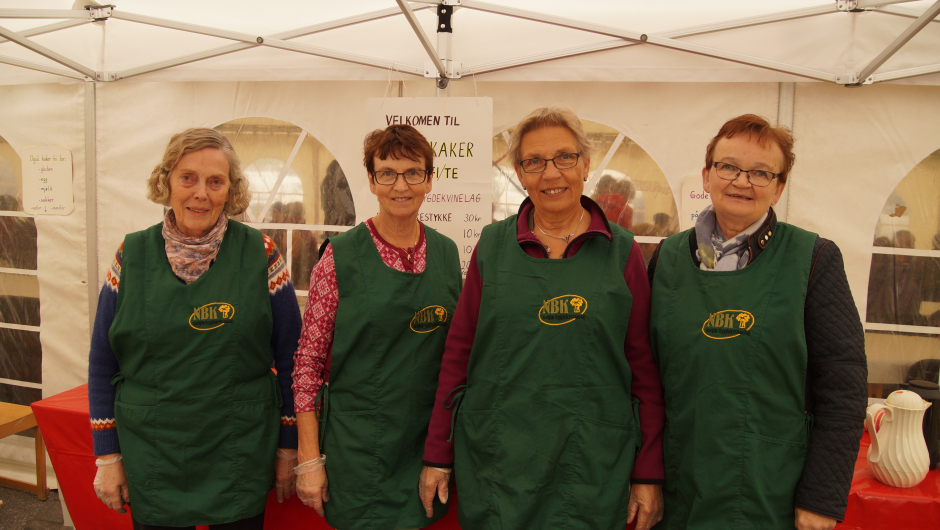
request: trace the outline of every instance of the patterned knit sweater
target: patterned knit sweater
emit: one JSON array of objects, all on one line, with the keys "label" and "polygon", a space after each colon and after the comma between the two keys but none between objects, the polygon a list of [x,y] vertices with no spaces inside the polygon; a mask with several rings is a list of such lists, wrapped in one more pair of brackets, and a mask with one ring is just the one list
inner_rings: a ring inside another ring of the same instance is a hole
[{"label": "patterned knit sweater", "polygon": [[[100,293],[90,349],[88,387],[91,426],[95,456],[121,452],[115,427],[114,410],[115,390],[109,382],[120,369],[117,359],[110,346],[109,333],[115,314],[123,256],[123,242],[108,272],[105,283]],[[301,323],[297,299],[283,258],[274,243],[268,236],[264,236],[268,270],[268,283],[273,319],[270,353],[275,368],[283,399],[279,447],[293,449],[297,448],[297,431],[292,388],[293,354],[297,347]]]}]

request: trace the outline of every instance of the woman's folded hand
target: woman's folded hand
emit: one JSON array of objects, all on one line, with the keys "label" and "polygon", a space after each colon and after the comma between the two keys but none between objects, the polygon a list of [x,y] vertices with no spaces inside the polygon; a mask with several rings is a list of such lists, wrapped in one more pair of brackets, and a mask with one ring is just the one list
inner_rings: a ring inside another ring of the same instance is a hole
[{"label": "woman's folded hand", "polygon": [[436,493],[442,503],[446,503],[449,496],[448,486],[451,470],[424,466],[419,479],[419,495],[426,512],[427,517],[431,518],[433,515],[433,500]]},{"label": "woman's folded hand", "polygon": [[275,490],[278,503],[290,498],[295,491],[295,477],[294,468],[297,463],[297,449],[283,449],[279,448],[277,452],[275,466]]},{"label": "woman's folded hand", "polygon": [[97,472],[93,482],[93,486],[97,496],[105,505],[121,514],[127,513],[124,504],[130,501],[128,486],[121,454],[112,454],[103,456],[96,460]]},{"label": "woman's folded hand", "polygon": [[324,514],[323,503],[328,501],[329,497],[327,488],[328,484],[327,476],[325,470],[325,454],[320,457],[306,462],[297,466],[294,470],[297,476],[296,485],[296,490],[299,498],[306,505],[314,508],[317,513],[322,517]]}]

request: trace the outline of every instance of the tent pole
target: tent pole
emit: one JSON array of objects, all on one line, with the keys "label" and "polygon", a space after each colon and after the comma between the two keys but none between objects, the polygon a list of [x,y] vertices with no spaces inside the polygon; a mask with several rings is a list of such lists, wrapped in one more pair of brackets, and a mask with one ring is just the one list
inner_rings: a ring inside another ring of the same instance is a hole
[{"label": "tent pole", "polygon": [[[452,24],[453,6],[446,5],[442,5],[436,7],[438,17],[437,32],[437,54],[447,67],[453,68],[451,61],[452,59]],[[448,84],[442,88],[438,83],[437,93],[438,97],[450,97],[450,85]]]},{"label": "tent pole", "polygon": [[[655,35],[642,34],[637,32],[546,14],[472,0],[462,0],[463,7],[570,28],[623,39],[636,43],[643,43],[743,64],[828,82],[842,82],[841,76],[832,73],[718,49],[672,38]],[[400,3],[404,0],[396,0]]]},{"label": "tent pole", "polygon": [[47,66],[39,64],[3,56],[0,56],[0,63],[2,63],[51,74],[85,81],[86,77],[82,75],[72,71],[54,67]]},{"label": "tent pole", "polygon": [[873,74],[871,77],[873,82],[881,82],[920,76],[927,75],[940,72],[940,63],[925,66],[886,72]]},{"label": "tent pole", "polygon": [[85,102],[84,106],[85,122],[85,195],[86,217],[87,281],[89,312],[89,330],[93,329],[96,315],[99,283],[98,278],[98,256],[96,166],[96,85],[94,80],[85,80]]},{"label": "tent pole", "polygon": [[405,16],[415,33],[421,42],[441,78],[446,78],[446,70],[434,47],[429,38],[425,33],[414,14],[412,9],[406,0],[396,0],[402,12]]},{"label": "tent pole", "polygon": [[917,0],[857,0],[856,8],[858,9],[878,7],[893,4],[906,3],[911,2]]},{"label": "tent pole", "polygon": [[[915,19],[919,17],[921,13],[911,9],[898,7],[883,7],[872,10],[874,12]],[[940,23],[940,19],[935,19],[930,22],[936,23]]]},{"label": "tent pole", "polygon": [[[793,131],[795,92],[795,82],[780,82],[779,88],[777,126],[785,127]],[[775,210],[779,220],[785,222],[787,221],[789,198],[789,186],[786,186]]]},{"label": "tent pole", "polygon": [[940,0],[938,0],[929,8],[910,26],[897,37],[893,42],[865,67],[861,70],[858,77],[859,81],[863,83],[872,80],[870,77],[874,72],[929,23],[940,14]]},{"label": "tent pole", "polygon": [[[69,20],[61,22],[29,29],[19,32],[19,35],[25,38],[44,34],[81,25],[92,22],[91,18],[86,20]],[[8,39],[0,38],[0,43],[7,42]]]},{"label": "tent pole", "polygon": [[96,73],[92,70],[47,48],[35,43],[4,27],[0,26],[0,36],[16,43],[23,47],[28,49],[49,59],[78,72],[92,79],[96,79]]}]

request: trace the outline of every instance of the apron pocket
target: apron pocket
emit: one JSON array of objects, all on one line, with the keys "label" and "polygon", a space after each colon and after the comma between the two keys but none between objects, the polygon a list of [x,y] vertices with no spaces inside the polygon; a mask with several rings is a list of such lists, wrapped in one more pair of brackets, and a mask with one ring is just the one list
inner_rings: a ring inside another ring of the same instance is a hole
[{"label": "apron pocket", "polygon": [[160,506],[163,499],[159,498],[160,492],[153,489],[154,471],[164,462],[159,447],[161,440],[156,431],[159,424],[156,406],[129,405],[115,400],[114,405],[116,423],[125,471],[135,514],[139,520],[149,520],[153,515],[152,505]]},{"label": "apron pocket", "polygon": [[743,433],[742,455],[743,463],[743,472],[739,505],[740,511],[740,522],[746,522],[745,527],[778,528],[792,528],[794,523],[794,514],[793,503],[795,491],[803,470],[807,448],[806,443],[779,439],[750,433]]},{"label": "apron pocket", "polygon": [[[234,465],[238,480],[230,481],[224,477],[219,477],[222,483],[230,484],[239,492],[237,506],[230,507],[235,519],[254,516],[261,512],[264,508],[268,492],[273,488],[275,458],[279,436],[280,415],[272,396],[267,398],[234,402],[232,408],[230,451],[229,458]],[[216,455],[220,460],[225,458],[221,455]],[[220,506],[220,511],[226,510]]]},{"label": "apron pocket", "polygon": [[467,410],[462,408],[457,416],[454,437],[455,465],[455,477],[460,499],[458,506],[460,520],[476,522],[491,520],[499,515],[491,498],[495,488],[502,481],[494,480],[497,464],[494,446],[498,413],[494,410]]},{"label": "apron pocket", "polygon": [[[620,425],[581,417],[580,448],[577,460],[563,456],[561,462],[566,462],[568,480],[573,506],[572,519],[581,521],[584,528],[604,528],[625,525],[629,498],[630,477],[636,453],[635,425]],[[568,451],[576,449],[570,445]]]},{"label": "apron pocket", "polygon": [[326,468],[330,501],[324,505],[330,525],[349,524],[368,515],[376,494],[376,483],[378,475],[378,466],[377,443],[378,437],[377,412],[373,410],[346,412],[331,410],[324,428],[324,440],[321,452],[329,457]]}]

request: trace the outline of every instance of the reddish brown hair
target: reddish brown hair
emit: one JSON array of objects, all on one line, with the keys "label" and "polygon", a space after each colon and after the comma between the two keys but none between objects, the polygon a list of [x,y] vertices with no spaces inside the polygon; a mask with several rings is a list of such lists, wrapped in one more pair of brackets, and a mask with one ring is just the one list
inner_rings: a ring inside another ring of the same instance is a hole
[{"label": "reddish brown hair", "polygon": [[746,134],[752,138],[756,138],[759,145],[764,146],[771,142],[778,146],[783,156],[783,167],[778,178],[780,183],[786,183],[788,175],[795,161],[795,155],[792,150],[794,144],[794,140],[789,129],[785,127],[773,127],[765,118],[752,114],[746,114],[731,119],[723,125],[718,133],[709,143],[706,150],[706,169],[712,168],[715,145],[720,139],[733,137],[740,134]]},{"label": "reddish brown hair", "polygon": [[377,129],[367,135],[364,141],[364,164],[371,178],[374,171],[374,160],[397,159],[407,159],[415,161],[424,160],[425,167],[429,179],[433,170],[434,154],[429,142],[417,129],[410,125],[396,124],[383,129]]}]

